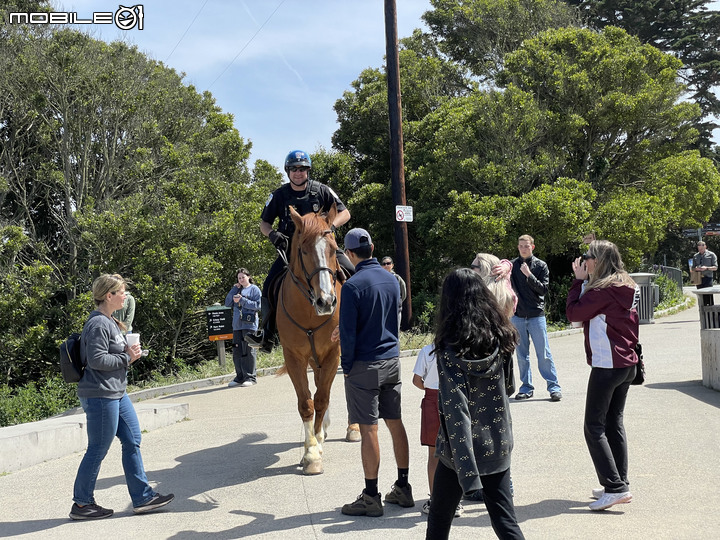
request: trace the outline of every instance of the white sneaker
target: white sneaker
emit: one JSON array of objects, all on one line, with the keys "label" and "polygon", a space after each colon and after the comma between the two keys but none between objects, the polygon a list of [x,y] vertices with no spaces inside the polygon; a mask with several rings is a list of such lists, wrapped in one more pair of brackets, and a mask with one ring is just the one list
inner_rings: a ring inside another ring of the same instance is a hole
[{"label": "white sneaker", "polygon": [[256,384],[256,381],[248,380],[247,380],[240,384],[241,387],[248,387]]},{"label": "white sneaker", "polygon": [[457,507],[455,512],[454,517],[460,517],[461,515],[464,511],[463,505],[459,503]]},{"label": "white sneaker", "polygon": [[596,500],[603,496],[605,492],[605,488],[603,487],[599,487],[601,488],[596,488],[592,489],[592,493],[591,498]]},{"label": "white sneaker", "polygon": [[423,504],[422,509],[422,513],[427,514],[429,514],[430,510],[431,500],[429,499]]},{"label": "white sneaker", "polygon": [[594,511],[604,510],[611,507],[616,504],[630,503],[632,499],[632,494],[629,492],[624,492],[622,493],[605,493],[596,501],[589,504],[589,508]]},{"label": "white sneaker", "polygon": [[232,380],[228,383],[228,387],[233,387],[240,386],[241,383],[238,382],[234,380]]}]

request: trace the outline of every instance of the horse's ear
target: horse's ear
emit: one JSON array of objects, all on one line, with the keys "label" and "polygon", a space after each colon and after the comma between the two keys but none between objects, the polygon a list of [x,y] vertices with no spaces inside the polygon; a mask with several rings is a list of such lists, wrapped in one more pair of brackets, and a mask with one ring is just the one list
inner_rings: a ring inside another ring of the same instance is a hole
[{"label": "horse's ear", "polygon": [[332,225],[338,213],[337,208],[337,206],[335,202],[333,202],[332,206],[327,214],[326,218],[325,218],[328,225]]},{"label": "horse's ear", "polygon": [[302,226],[302,219],[300,215],[295,209],[293,206],[289,206],[290,215],[296,227],[296,230],[301,231],[302,231],[303,227]]}]

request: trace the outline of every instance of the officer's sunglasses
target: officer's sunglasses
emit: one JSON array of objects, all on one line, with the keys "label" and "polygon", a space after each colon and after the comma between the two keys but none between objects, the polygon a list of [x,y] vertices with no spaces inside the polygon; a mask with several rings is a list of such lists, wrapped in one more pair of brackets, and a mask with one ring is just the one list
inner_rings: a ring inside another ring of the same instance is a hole
[{"label": "officer's sunglasses", "polygon": [[293,166],[289,167],[289,169],[290,172],[301,172],[309,170],[309,167],[301,166]]}]

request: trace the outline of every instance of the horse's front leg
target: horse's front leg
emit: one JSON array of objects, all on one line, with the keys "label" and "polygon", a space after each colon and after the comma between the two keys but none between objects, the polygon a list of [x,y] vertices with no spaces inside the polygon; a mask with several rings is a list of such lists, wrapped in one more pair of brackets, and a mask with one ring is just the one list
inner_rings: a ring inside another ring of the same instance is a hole
[{"label": "horse's front leg", "polygon": [[285,353],[285,366],[295,388],[298,400],[298,410],[303,422],[304,439],[304,454],[301,462],[304,474],[319,474],[323,472],[321,455],[322,450],[315,435],[314,428],[315,406],[310,391],[307,378],[307,362],[300,358]]},{"label": "horse's front leg", "polygon": [[320,367],[314,368],[314,378],[316,389],[314,397],[315,415],[315,420],[314,425],[315,435],[320,444],[324,442],[330,421],[329,410],[329,403],[331,388],[336,376],[339,363],[339,352],[338,347],[334,347],[323,353],[320,359]]}]

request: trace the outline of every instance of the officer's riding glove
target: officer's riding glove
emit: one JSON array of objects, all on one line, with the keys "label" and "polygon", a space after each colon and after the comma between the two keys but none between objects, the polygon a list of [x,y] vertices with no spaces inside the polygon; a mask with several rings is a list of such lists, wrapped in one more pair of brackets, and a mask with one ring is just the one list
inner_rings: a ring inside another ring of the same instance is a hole
[{"label": "officer's riding glove", "polygon": [[276,230],[272,230],[269,234],[269,239],[274,246],[278,249],[282,250],[286,250],[288,246],[288,239],[285,235],[281,233]]}]

